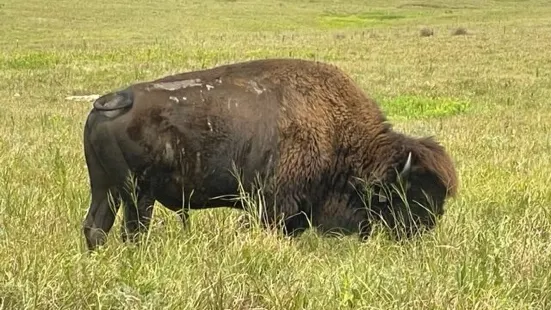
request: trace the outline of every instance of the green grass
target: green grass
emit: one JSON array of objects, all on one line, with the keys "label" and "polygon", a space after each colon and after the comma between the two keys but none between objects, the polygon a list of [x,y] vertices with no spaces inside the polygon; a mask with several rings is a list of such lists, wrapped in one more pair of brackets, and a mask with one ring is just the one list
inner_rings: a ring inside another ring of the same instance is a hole
[{"label": "green grass", "polygon": [[464,113],[468,111],[470,107],[470,103],[465,101],[460,101],[449,98],[434,98],[415,96],[410,96],[404,95],[394,97],[389,100],[380,100],[379,102],[382,107],[385,114],[391,116],[394,120],[409,119],[436,118],[456,115]]},{"label": "green grass", "polygon": [[[551,65],[549,53],[551,7],[544,0],[508,1],[342,1],[189,1],[69,1],[7,0],[0,5],[0,208],[0,309],[497,309],[548,309],[551,305],[551,193]],[[354,237],[325,239],[312,232],[291,241],[258,229],[246,230],[238,227],[239,212],[219,209],[192,212],[190,230],[182,230],[178,219],[164,208],[157,208],[148,241],[141,247],[120,244],[119,217],[104,249],[86,256],[80,227],[89,203],[88,182],[82,147],[82,128],[91,103],[64,100],[68,95],[100,94],[134,82],[237,61],[269,57],[295,57],[333,62],[347,72],[380,103],[396,129],[416,136],[435,135],[454,157],[461,180],[459,196],[447,204],[447,212],[434,233],[398,245],[379,235],[363,244]],[[434,37],[421,37],[418,31],[425,26],[434,29]],[[452,36],[457,27],[465,27],[470,35]]]}]

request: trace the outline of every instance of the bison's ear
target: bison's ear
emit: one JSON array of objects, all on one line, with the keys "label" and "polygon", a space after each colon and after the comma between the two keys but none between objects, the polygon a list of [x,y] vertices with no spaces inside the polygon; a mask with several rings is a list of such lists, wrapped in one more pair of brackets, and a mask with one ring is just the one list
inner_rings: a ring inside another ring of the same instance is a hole
[{"label": "bison's ear", "polygon": [[406,181],[408,180],[411,173],[412,165],[412,155],[410,151],[409,153],[406,162],[404,165],[404,166],[398,175],[398,181]]}]

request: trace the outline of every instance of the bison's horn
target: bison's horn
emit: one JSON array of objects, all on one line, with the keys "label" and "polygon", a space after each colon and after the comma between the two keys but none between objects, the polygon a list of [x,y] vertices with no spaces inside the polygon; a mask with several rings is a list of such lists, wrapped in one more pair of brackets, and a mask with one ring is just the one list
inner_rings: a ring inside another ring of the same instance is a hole
[{"label": "bison's horn", "polygon": [[409,152],[408,157],[406,163],[403,168],[399,175],[401,180],[407,180],[411,171],[411,159],[412,155],[411,152]]}]

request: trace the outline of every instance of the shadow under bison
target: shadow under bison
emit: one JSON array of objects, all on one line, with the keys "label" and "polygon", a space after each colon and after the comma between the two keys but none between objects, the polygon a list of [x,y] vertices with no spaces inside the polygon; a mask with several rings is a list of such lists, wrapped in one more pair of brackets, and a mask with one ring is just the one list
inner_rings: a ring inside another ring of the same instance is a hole
[{"label": "shadow under bison", "polygon": [[91,186],[91,204],[83,226],[88,248],[93,249],[103,244],[113,224],[119,203],[124,205],[124,219],[123,240],[135,240],[139,233],[147,230],[155,201],[179,213],[185,224],[188,209],[224,207],[244,208],[240,199],[231,201],[226,197],[239,195],[239,188],[250,194],[261,186],[264,196],[264,208],[261,218],[263,224],[270,227],[281,223],[285,234],[295,235],[313,225],[322,231],[336,230],[346,233],[358,233],[363,238],[368,236],[375,221],[384,221],[389,228],[401,227],[407,237],[431,227],[443,213],[446,198],[457,194],[457,176],[452,160],[441,146],[431,138],[415,138],[393,131],[376,103],[365,95],[349,76],[334,66],[318,62],[294,59],[266,59],[226,65],[205,70],[178,74],[147,82],[137,83],[115,92],[108,93],[95,100],[84,127],[84,148]]}]

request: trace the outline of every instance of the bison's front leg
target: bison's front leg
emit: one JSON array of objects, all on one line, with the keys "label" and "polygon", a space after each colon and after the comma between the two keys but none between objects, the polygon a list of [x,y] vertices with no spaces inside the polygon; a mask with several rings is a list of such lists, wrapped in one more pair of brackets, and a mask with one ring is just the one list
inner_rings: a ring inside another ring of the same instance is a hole
[{"label": "bison's front leg", "polygon": [[272,194],[265,194],[264,201],[264,205],[265,207],[262,213],[261,220],[263,227],[270,229],[281,229],[286,236],[298,236],[308,228],[308,221],[305,214],[302,211],[299,202],[295,199],[296,195],[291,194],[290,191],[284,189],[278,193],[274,199]]}]

